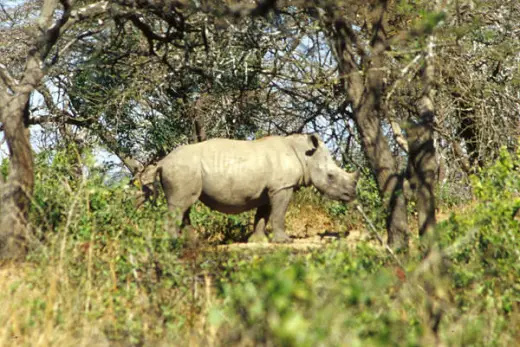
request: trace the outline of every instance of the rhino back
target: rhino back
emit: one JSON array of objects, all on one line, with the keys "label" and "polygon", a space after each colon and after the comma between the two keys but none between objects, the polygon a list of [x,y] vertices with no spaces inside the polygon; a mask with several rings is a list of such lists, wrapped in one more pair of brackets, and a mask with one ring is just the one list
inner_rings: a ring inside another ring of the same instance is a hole
[{"label": "rhino back", "polygon": [[265,190],[273,190],[296,183],[300,174],[297,160],[293,151],[282,138],[274,138],[269,140],[253,141],[238,141],[222,139],[217,139],[206,142],[201,151],[201,168],[204,192],[211,195],[228,196],[255,198]]}]

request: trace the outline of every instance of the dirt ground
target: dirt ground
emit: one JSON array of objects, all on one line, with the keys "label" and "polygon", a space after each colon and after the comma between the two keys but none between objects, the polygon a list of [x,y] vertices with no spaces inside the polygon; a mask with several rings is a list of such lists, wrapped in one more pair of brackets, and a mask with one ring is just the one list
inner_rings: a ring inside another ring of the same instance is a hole
[{"label": "dirt ground", "polygon": [[358,242],[368,237],[365,232],[358,230],[353,230],[349,232],[348,236],[340,235],[338,233],[324,232],[320,234],[305,237],[305,236],[291,236],[293,242],[284,244],[268,243],[236,243],[220,245],[216,248],[230,250],[252,250],[273,249],[282,248],[280,249],[309,250],[316,249],[324,246],[336,240],[342,243],[353,246]]},{"label": "dirt ground", "polygon": [[[369,231],[367,227],[358,212],[352,211],[352,222],[350,226],[339,225],[333,221],[326,213],[319,209],[309,206],[305,206],[300,209],[290,208],[286,216],[286,227],[288,235],[292,238],[292,243],[285,244],[263,243],[247,243],[243,242],[239,243],[224,244],[217,246],[218,249],[227,250],[252,250],[259,251],[279,248],[284,249],[293,249],[298,251],[302,251],[316,249],[335,241],[354,247],[361,241],[369,241],[376,247],[384,248]],[[445,209],[441,209],[437,211],[437,223],[449,219],[452,213],[462,213],[472,205],[457,206]],[[412,234],[417,233],[417,223],[416,216],[409,216],[409,226]],[[382,232],[379,236],[386,241],[386,233]]]},{"label": "dirt ground", "polygon": [[[292,249],[302,251],[316,249],[335,241],[349,245],[354,246],[362,240],[371,239],[363,224],[358,222],[351,226],[346,228],[335,223],[331,219],[326,213],[319,209],[308,206],[304,206],[300,209],[290,208],[286,216],[286,230],[293,242],[285,244],[265,243],[252,243],[240,242],[220,245],[216,247],[223,250],[253,250],[274,249],[278,248],[285,249]],[[377,245],[377,240],[373,242]]]}]

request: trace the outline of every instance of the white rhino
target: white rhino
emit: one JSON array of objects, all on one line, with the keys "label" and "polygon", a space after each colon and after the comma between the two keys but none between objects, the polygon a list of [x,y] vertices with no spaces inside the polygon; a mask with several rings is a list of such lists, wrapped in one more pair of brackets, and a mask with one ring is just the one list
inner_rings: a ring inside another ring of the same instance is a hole
[{"label": "white rhino", "polygon": [[272,136],[252,141],[244,141],[224,139],[213,139],[199,143],[182,146],[173,151],[150,170],[142,175],[143,186],[148,187],[155,194],[152,182],[159,176],[173,220],[170,220],[169,231],[174,238],[178,236],[179,228],[190,224],[189,214],[191,206],[198,200],[213,209],[224,213],[235,214],[256,208],[254,232],[248,241],[266,241],[265,230],[267,222],[271,222],[273,233],[272,242],[290,242],[290,238],[285,232],[285,216],[289,202],[294,191],[300,187],[313,185],[322,193],[333,199],[348,202],[354,199],[356,194],[356,185],[360,172],[352,173],[345,172],[336,165],[325,145],[318,136],[297,134],[284,137]]}]

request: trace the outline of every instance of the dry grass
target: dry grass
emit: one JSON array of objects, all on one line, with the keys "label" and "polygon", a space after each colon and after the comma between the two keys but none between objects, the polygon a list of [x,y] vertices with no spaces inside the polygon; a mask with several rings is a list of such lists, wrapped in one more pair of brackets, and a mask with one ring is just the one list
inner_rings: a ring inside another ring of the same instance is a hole
[{"label": "dry grass", "polygon": [[5,294],[0,315],[0,321],[3,325],[0,329],[0,346],[12,346],[16,345],[25,346],[108,346],[108,341],[102,332],[104,321],[111,317],[103,317],[99,320],[93,321],[88,312],[90,305],[98,305],[102,299],[100,295],[87,286],[76,287],[70,285],[67,274],[60,270],[60,266],[54,266],[38,269],[29,264],[5,264],[0,270],[0,291]]},{"label": "dry grass", "polygon": [[[136,267],[126,279],[122,279],[115,265],[118,254],[112,250],[90,247],[80,244],[63,259],[56,258],[38,263],[5,263],[0,266],[0,346],[74,346],[153,345],[170,345],[175,342],[190,341],[197,346],[202,340],[210,342],[214,338],[215,332],[206,321],[208,308],[215,302],[211,288],[211,278],[207,276],[189,278],[185,288],[180,289],[174,286],[157,286],[155,290],[150,290],[150,279]],[[160,308],[165,303],[171,303],[177,314],[185,315],[184,327],[166,330],[164,324],[165,314]],[[186,297],[186,288],[193,292]]]}]

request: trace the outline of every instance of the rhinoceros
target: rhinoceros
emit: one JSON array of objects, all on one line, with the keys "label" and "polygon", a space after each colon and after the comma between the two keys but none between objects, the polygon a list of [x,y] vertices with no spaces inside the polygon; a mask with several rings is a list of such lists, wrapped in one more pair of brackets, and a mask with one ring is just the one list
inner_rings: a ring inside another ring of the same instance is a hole
[{"label": "rhinoceros", "polygon": [[287,136],[271,136],[251,141],[223,139],[213,139],[199,143],[182,146],[174,150],[142,177],[143,185],[154,189],[151,183],[158,175],[164,191],[172,220],[168,224],[171,237],[177,237],[181,227],[190,225],[190,208],[198,199],[212,209],[229,214],[235,214],[257,208],[254,222],[254,233],[249,237],[248,242],[259,242],[267,240],[265,233],[266,225],[270,220],[273,234],[271,242],[282,243],[292,241],[285,231],[285,215],[293,192],[300,187],[313,185],[319,191],[330,198],[347,202],[355,199],[359,172],[351,173],[344,171],[337,166],[323,142],[316,134],[298,134]]}]

